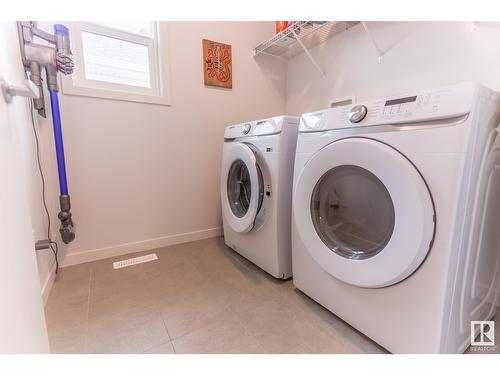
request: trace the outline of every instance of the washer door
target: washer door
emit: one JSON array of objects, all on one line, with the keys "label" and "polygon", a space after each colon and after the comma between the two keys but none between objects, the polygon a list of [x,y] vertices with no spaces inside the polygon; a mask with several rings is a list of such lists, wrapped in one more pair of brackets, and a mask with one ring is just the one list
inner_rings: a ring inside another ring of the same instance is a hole
[{"label": "washer door", "polygon": [[236,143],[226,143],[223,157],[223,161],[221,177],[221,197],[223,214],[227,222],[234,231],[242,233],[246,233],[252,229],[256,217],[262,204],[263,194],[263,184],[262,175],[258,166],[255,154],[249,146],[243,143]]},{"label": "washer door", "polygon": [[411,162],[400,153],[386,144],[366,138],[350,138],[337,141],[318,151],[305,166],[297,181],[293,202],[294,206],[293,212],[298,234],[312,257],[329,274],[347,283],[368,288],[382,287],[394,284],[404,279],[414,272],[423,261],[431,247],[435,228],[435,213],[430,193],[421,175]]}]

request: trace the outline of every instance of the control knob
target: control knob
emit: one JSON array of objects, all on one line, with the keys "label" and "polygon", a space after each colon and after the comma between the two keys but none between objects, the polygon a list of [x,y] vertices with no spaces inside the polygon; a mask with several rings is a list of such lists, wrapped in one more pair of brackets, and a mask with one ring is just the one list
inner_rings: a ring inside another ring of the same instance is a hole
[{"label": "control knob", "polygon": [[364,105],[357,105],[353,107],[352,107],[348,115],[349,121],[352,123],[358,123],[364,119],[366,117],[367,113],[367,107]]}]

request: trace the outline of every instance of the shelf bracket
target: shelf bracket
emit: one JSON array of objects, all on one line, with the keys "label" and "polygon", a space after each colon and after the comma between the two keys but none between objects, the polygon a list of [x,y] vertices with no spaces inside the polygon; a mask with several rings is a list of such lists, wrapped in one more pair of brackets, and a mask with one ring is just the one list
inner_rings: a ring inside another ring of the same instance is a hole
[{"label": "shelf bracket", "polygon": [[363,26],[365,31],[370,39],[378,54],[378,58],[379,62],[382,60],[384,53],[385,52],[382,52],[373,35],[369,29],[365,21],[361,21],[361,23]]},{"label": "shelf bracket", "polygon": [[291,31],[299,45],[300,45],[310,60],[323,77],[325,77],[325,74],[321,67],[318,64],[314,58],[310,53],[307,48],[299,38],[295,31],[293,27],[292,26]]}]

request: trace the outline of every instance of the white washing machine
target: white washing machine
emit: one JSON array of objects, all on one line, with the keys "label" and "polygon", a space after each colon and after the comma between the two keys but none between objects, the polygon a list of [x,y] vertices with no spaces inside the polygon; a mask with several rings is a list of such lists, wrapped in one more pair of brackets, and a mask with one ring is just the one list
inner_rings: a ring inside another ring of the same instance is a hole
[{"label": "white washing machine", "polygon": [[461,353],[471,344],[471,321],[490,320],[496,311],[499,275],[500,217],[500,143],[497,126],[500,116],[500,95],[475,83],[466,83],[453,86],[306,114],[301,117],[297,146],[294,178],[292,235],[294,284],[302,291],[391,352],[402,353]]},{"label": "white washing machine", "polygon": [[221,175],[221,197],[223,224],[225,243],[230,247],[276,278],[289,278],[292,274],[291,247],[291,203],[294,159],[299,119],[295,117],[280,116],[273,118],[230,126],[225,128]]}]

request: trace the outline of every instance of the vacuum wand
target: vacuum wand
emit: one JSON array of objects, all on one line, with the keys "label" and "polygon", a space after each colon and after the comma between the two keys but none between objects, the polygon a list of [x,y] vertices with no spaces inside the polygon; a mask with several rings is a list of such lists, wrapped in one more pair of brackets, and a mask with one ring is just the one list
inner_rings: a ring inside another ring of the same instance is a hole
[{"label": "vacuum wand", "polygon": [[61,220],[61,225],[59,230],[62,240],[66,244],[74,240],[75,236],[71,211],[70,213],[71,206],[67,183],[64,150],[62,131],[61,125],[58,95],[57,91],[50,90],[50,97],[53,122],[54,134],[59,179],[60,193],[59,202],[60,200],[60,211],[57,217]]},{"label": "vacuum wand", "polygon": [[[41,71],[45,68],[47,86],[50,96],[58,171],[60,192],[60,210],[58,217],[61,222],[59,232],[64,243],[69,243],[75,239],[74,225],[72,219],[70,199],[68,191],[61,120],[58,95],[57,73],[72,74],[74,66],[70,44],[69,29],[63,25],[54,24],[54,35],[50,34],[38,28],[36,22],[18,22],[18,30],[21,49],[21,55],[25,69],[30,72],[30,80],[39,88],[40,98],[34,101],[34,105],[40,115],[46,117],[43,95]],[[52,46],[41,45],[34,42],[34,36],[49,42]]]}]

